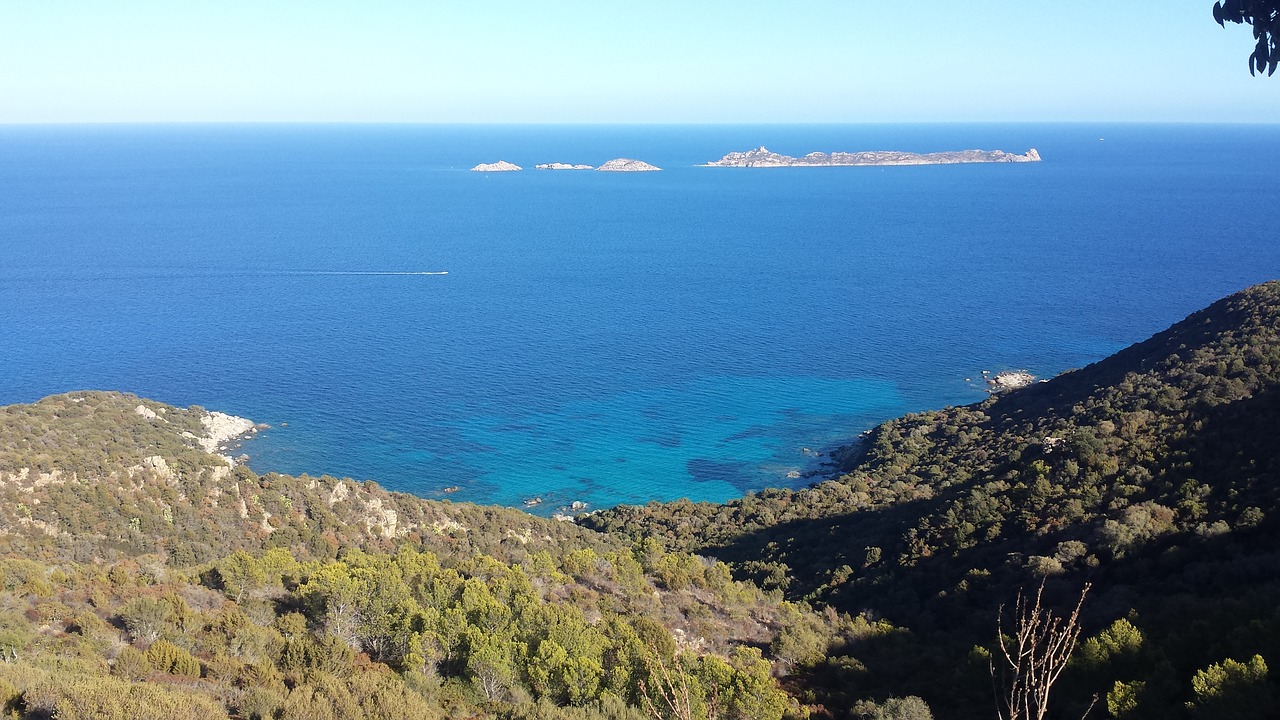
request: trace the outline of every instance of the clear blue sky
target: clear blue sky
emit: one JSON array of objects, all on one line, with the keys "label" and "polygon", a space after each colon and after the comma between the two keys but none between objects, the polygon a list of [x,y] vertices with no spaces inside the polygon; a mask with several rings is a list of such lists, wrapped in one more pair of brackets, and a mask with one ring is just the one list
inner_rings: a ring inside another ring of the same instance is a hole
[{"label": "clear blue sky", "polygon": [[1250,78],[1245,65],[1252,41],[1248,26],[1219,27],[1212,21],[1210,0],[922,1],[910,3],[864,1],[594,0],[359,0],[249,0],[0,0],[0,122],[247,121],[606,123],[1057,121],[1221,121],[1274,122],[1280,120],[1280,78]]}]

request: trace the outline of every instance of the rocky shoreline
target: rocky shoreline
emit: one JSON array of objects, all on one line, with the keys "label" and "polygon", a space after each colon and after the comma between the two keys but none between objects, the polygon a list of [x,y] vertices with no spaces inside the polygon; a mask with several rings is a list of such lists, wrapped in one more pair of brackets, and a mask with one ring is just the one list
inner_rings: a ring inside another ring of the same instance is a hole
[{"label": "rocky shoreline", "polygon": [[987,380],[990,392],[994,393],[1026,387],[1036,382],[1037,377],[1024,370],[1004,371],[996,373]]},{"label": "rocky shoreline", "polygon": [[[184,431],[183,436],[195,442],[198,447],[210,454],[220,457],[233,467],[239,463],[247,460],[247,456],[242,455],[237,459],[225,453],[234,447],[238,447],[238,441],[249,438],[261,430],[270,427],[264,424],[258,424],[249,419],[215,411],[208,411],[199,419],[205,432],[202,437]],[[137,410],[138,414],[146,416],[145,406],[139,405]]]}]

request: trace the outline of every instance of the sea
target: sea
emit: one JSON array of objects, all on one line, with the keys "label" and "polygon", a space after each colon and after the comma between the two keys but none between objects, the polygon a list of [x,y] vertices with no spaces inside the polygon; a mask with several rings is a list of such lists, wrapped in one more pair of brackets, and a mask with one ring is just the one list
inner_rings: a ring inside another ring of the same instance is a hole
[{"label": "sea", "polygon": [[[428,498],[502,504],[547,514],[577,502],[590,509],[655,500],[728,500],[762,488],[805,486],[831,471],[829,453],[878,423],[904,413],[979,401],[987,395],[983,374],[1022,368],[1044,379],[1097,360],[1238,289],[1279,276],[1280,126],[1224,125],[963,124],[748,126],[129,125],[0,126],[0,405],[86,388],[121,390],[180,406],[199,405],[271,425],[240,449],[257,472],[347,476]],[[1000,149],[1019,154],[1036,147],[1043,163],[932,166],[744,169],[698,167],[727,153],[761,146],[793,156],[815,151]],[[662,172],[535,171],[536,162],[599,163],[618,156],[645,160]],[[522,165],[524,172],[475,174],[469,167],[501,159]]]}]

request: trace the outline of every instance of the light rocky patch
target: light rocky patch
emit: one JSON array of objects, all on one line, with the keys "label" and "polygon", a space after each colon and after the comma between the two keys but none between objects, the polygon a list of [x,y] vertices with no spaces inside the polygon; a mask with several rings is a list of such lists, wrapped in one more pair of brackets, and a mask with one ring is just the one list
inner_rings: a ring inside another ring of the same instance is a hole
[{"label": "light rocky patch", "polygon": [[[59,485],[64,484],[68,481],[68,477],[60,470],[55,468],[48,473],[39,473],[28,490],[29,492],[35,489],[49,485]],[[74,474],[69,477],[74,480],[75,476]]]},{"label": "light rocky patch", "polygon": [[54,537],[58,536],[60,532],[57,527],[45,521],[28,517],[20,517],[18,520],[19,524],[25,527],[32,527],[49,536]]},{"label": "light rocky patch", "polygon": [[1023,370],[1011,371],[1000,372],[994,375],[988,382],[992,392],[999,392],[1021,388],[1029,385],[1035,382],[1036,378],[1035,376]]},{"label": "light rocky patch", "polygon": [[157,455],[144,458],[140,467],[142,469],[151,470],[159,478],[172,484],[176,479],[176,473],[168,464],[166,459],[161,456]]},{"label": "light rocky patch", "polygon": [[376,527],[382,537],[390,539],[397,535],[398,516],[396,512],[389,508],[384,508],[381,498],[372,498],[365,503],[365,521],[366,529],[371,535]]},{"label": "light rocky patch", "polygon": [[513,539],[523,544],[527,544],[532,540],[531,531],[527,528],[519,532],[513,529],[507,530],[506,537]]},{"label": "light rocky patch", "polygon": [[[196,439],[202,449],[211,454],[216,454],[220,448],[230,441],[243,436],[251,434],[256,431],[256,427],[252,420],[215,411],[207,413],[201,418],[201,422],[205,429],[205,437]],[[235,463],[229,458],[225,458],[230,462]]]},{"label": "light rocky patch", "polygon": [[442,535],[454,531],[467,532],[468,528],[457,522],[451,519],[438,520],[432,523],[431,528],[438,535]]},{"label": "light rocky patch", "polygon": [[158,418],[158,414],[144,405],[140,404],[134,410],[135,414],[149,420],[153,420]]},{"label": "light rocky patch", "polygon": [[337,503],[346,500],[350,493],[350,489],[345,482],[340,480],[335,486],[329,496],[328,501],[329,507]]}]

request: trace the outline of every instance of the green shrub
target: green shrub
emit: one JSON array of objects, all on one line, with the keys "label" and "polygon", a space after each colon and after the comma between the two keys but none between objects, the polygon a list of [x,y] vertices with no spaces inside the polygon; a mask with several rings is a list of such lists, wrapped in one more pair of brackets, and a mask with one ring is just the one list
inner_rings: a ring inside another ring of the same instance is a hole
[{"label": "green shrub", "polygon": [[125,646],[117,656],[111,666],[111,675],[129,681],[137,681],[145,679],[153,669],[152,664],[146,655],[132,646]]},{"label": "green shrub", "polygon": [[153,643],[146,653],[146,658],[154,668],[159,671],[175,675],[190,677],[199,677],[201,673],[200,663],[187,651],[163,639]]}]

